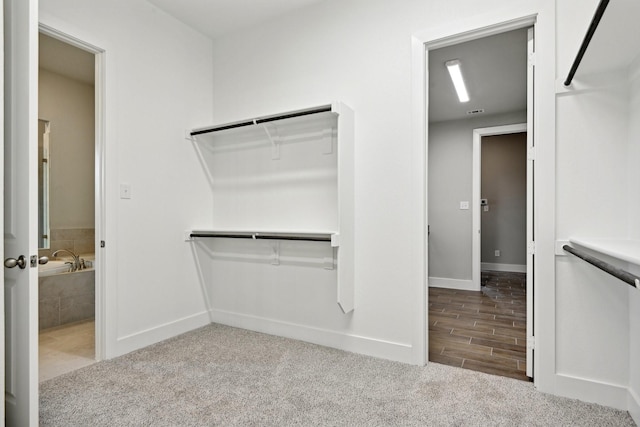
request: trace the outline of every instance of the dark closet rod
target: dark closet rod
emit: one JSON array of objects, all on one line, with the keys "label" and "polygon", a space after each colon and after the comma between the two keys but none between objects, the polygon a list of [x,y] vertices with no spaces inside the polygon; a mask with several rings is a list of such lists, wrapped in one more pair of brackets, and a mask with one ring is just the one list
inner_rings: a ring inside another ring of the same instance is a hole
[{"label": "dark closet rod", "polygon": [[192,131],[189,135],[194,136],[203,134],[237,128],[249,126],[287,119],[326,112],[331,112],[332,110],[331,104],[325,106],[302,110],[270,116],[266,116],[249,120],[222,125],[198,130]]},{"label": "dark closet rod", "polygon": [[223,232],[222,233],[210,232],[192,232],[190,235],[191,238],[228,238],[241,239],[264,240],[276,240],[299,241],[331,242],[331,235],[300,234],[290,234],[282,233],[284,234],[272,233],[235,233],[231,232],[227,233]]},{"label": "dark closet rod", "polygon": [[628,284],[637,288],[640,286],[640,278],[629,272],[614,266],[599,259],[587,254],[568,245],[564,245],[562,249],[576,256],[598,268],[623,281]]},{"label": "dark closet rod", "polygon": [[578,52],[568,75],[564,82],[564,86],[568,86],[570,85],[585,53],[596,30],[610,0],[601,0],[598,5],[589,27]]}]

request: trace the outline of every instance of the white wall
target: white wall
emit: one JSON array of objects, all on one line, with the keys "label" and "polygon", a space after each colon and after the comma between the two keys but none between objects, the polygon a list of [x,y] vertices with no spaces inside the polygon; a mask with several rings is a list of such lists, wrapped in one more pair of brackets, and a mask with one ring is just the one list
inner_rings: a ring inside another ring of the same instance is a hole
[{"label": "white wall", "polygon": [[471,281],[472,277],[472,210],[460,210],[460,201],[472,202],[472,174],[473,130],[479,128],[520,123],[526,123],[526,112],[522,111],[509,114],[481,117],[465,120],[460,120],[432,123],[429,127],[428,203],[429,209],[429,276],[433,278]]},{"label": "white wall", "polygon": [[[269,323],[272,332],[295,334],[307,339],[328,335],[343,337],[336,343],[326,338],[328,344],[344,347],[358,340],[353,350],[414,363],[421,343],[416,339],[421,326],[415,316],[417,290],[425,284],[420,274],[422,249],[416,226],[423,214],[416,190],[425,171],[415,168],[417,152],[411,141],[412,94],[411,79],[411,37],[413,32],[446,24],[448,28],[475,21],[481,27],[489,13],[495,17],[497,10],[520,10],[520,17],[534,12],[536,5],[523,1],[514,2],[496,1],[481,4],[462,0],[446,3],[415,1],[394,2],[389,0],[361,1],[341,1],[329,0],[244,31],[214,41],[214,116],[216,122],[224,122],[326,103],[333,100],[343,101],[355,110],[356,136],[356,280],[355,311],[347,316],[340,314],[335,306],[335,290],[326,283],[293,295],[287,294],[287,303],[276,298],[263,301],[258,327]],[[225,322],[241,324],[255,312],[250,308],[228,302],[217,308],[220,312],[226,312]],[[242,300],[260,291],[260,285],[255,283],[237,290],[235,299]],[[290,314],[289,304],[295,304],[302,311],[317,313],[314,317]],[[234,291],[214,284],[213,291],[230,293]]]},{"label": "white wall", "polygon": [[[638,197],[638,189],[640,189],[640,169],[638,165],[640,158],[640,54],[630,68],[630,88],[629,95],[630,99],[629,130],[629,179],[628,198],[630,202],[629,216],[631,220],[629,226],[629,237],[633,239],[640,239],[640,213],[640,197]],[[640,289],[635,289],[628,287],[629,311],[629,343],[630,351],[629,355],[630,367],[629,387],[631,396],[629,400],[629,409],[637,424],[640,420],[640,364],[636,362],[640,359]],[[640,277],[640,266],[635,266],[635,270],[629,270]]]},{"label": "white wall", "polygon": [[[184,138],[184,130],[210,121],[213,101],[211,42],[200,34],[141,0],[91,0],[80,3],[73,0],[40,0],[40,19],[42,23],[104,50],[106,89],[104,100],[106,147],[106,220],[104,235],[96,237],[106,241],[106,267],[102,301],[106,306],[106,331],[107,357],[118,355],[210,322],[190,245],[183,241],[183,231],[206,222],[212,209],[211,200],[207,197],[208,185],[193,148]],[[131,184],[132,198],[128,200],[119,198],[119,183]]]},{"label": "white wall", "polygon": [[[630,85],[628,68],[594,71],[576,75],[574,87],[586,90],[557,91],[557,212],[557,239],[564,240],[570,237],[612,238],[616,239],[637,238],[640,197],[637,165],[640,160],[638,144],[638,77]],[[557,256],[556,293],[558,393],[630,410],[637,421],[640,416],[638,394],[640,376],[636,361],[640,358],[637,326],[640,306],[637,290],[573,257]],[[597,4],[592,0],[587,7],[580,1],[557,2],[557,18],[559,31],[557,36],[558,78],[564,79]],[[607,66],[609,52],[591,49],[589,61]],[[604,257],[607,261],[625,268],[638,268]]]},{"label": "white wall", "polygon": [[51,121],[50,150],[50,229],[69,228],[94,228],[94,155],[95,147],[94,124],[94,86],[46,70],[39,69],[39,118]]}]

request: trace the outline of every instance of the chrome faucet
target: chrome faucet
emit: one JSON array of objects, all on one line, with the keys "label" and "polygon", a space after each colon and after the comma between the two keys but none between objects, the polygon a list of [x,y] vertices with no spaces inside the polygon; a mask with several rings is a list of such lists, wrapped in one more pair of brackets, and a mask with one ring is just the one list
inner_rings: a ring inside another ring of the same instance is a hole
[{"label": "chrome faucet", "polygon": [[65,252],[69,254],[73,257],[74,262],[69,264],[71,264],[71,271],[73,272],[78,270],[82,270],[84,267],[84,262],[80,260],[79,256],[75,254],[71,251],[66,249],[59,249],[52,254],[52,257],[56,257],[58,253],[63,252]]}]

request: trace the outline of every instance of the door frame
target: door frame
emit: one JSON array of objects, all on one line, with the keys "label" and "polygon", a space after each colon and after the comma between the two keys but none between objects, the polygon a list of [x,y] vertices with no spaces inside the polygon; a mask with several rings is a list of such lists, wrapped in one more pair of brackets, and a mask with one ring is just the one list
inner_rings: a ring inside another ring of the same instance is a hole
[{"label": "door frame", "polygon": [[[531,27],[537,28],[539,21],[539,13],[512,15],[510,11],[498,12],[492,17],[479,17],[475,25],[465,22],[458,22],[454,25],[421,31],[412,35],[412,146],[415,154],[412,166],[419,180],[415,185],[416,202],[420,207],[421,214],[413,217],[412,225],[416,231],[414,244],[416,261],[412,265],[421,282],[416,287],[412,322],[416,326],[412,339],[412,358],[415,364],[424,365],[428,364],[428,287],[429,267],[427,258],[428,250],[428,199],[427,195],[428,181],[428,149],[429,141],[428,134],[429,128],[428,123],[429,51],[509,31]],[[545,31],[553,27],[553,19],[546,21]],[[532,129],[538,127],[538,123],[531,123]],[[535,367],[540,358],[536,358],[533,362]],[[548,366],[552,370],[556,368],[553,363]],[[549,119],[551,125],[555,126],[555,121]],[[537,89],[534,96],[540,96]],[[550,141],[552,147],[556,140]],[[553,333],[548,339],[554,339]],[[553,12],[546,12],[552,16]],[[536,377],[536,384],[540,377]]]},{"label": "door frame", "polygon": [[[481,290],[481,211],[480,207],[481,199],[481,145],[483,137],[527,132],[527,123],[514,124],[473,129],[472,179],[472,281],[475,290]],[[527,204],[527,212],[534,207]],[[534,178],[527,173],[527,175],[527,180]],[[533,187],[527,186],[527,192]],[[529,200],[529,194],[526,199]]]},{"label": "door frame", "polygon": [[38,28],[41,33],[88,52],[95,56],[94,100],[95,108],[95,170],[94,174],[95,196],[95,240],[94,244],[95,248],[95,355],[96,362],[105,359],[107,354],[107,336],[106,329],[108,316],[107,312],[106,283],[106,259],[102,244],[105,240],[106,208],[106,180],[105,176],[106,166],[106,119],[105,115],[106,109],[106,81],[105,77],[106,61],[106,50],[40,22]]},{"label": "door frame", "polygon": [[[0,102],[0,172],[0,188],[4,188],[4,144],[5,124],[4,119],[5,115],[4,104],[4,65],[5,61],[4,40],[4,0],[0,0],[0,49],[3,67],[0,70],[0,98],[3,102]],[[5,394],[5,318],[4,285],[4,273],[0,279],[0,360],[2,368],[0,375],[0,381],[2,385],[3,394]],[[0,232],[4,237],[4,198],[0,198]],[[6,419],[4,402],[0,407],[0,419],[4,420]],[[4,261],[5,257],[4,248],[4,241],[0,248],[0,260]]]}]

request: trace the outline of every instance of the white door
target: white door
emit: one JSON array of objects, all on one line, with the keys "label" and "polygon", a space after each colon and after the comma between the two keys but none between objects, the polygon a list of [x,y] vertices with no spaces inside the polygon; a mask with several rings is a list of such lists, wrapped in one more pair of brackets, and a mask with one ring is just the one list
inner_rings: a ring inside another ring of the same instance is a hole
[{"label": "white door", "polygon": [[4,246],[5,372],[5,391],[6,425],[11,426],[38,426],[38,324],[37,299],[38,287],[37,264],[37,72],[38,0],[4,0],[4,53],[5,67],[4,128]]},{"label": "white door", "polygon": [[526,327],[527,341],[526,364],[526,375],[533,379],[534,351],[534,307],[533,303],[534,299],[534,261],[535,247],[534,224],[534,163],[535,159],[534,134],[534,106],[533,97],[534,89],[533,85],[535,68],[534,53],[535,49],[534,40],[534,29],[533,27],[528,30],[528,41],[527,45],[528,53],[527,82],[527,148],[528,152],[527,159],[527,218],[526,222],[527,232],[527,258],[526,263],[527,267],[526,276],[527,314]]}]

